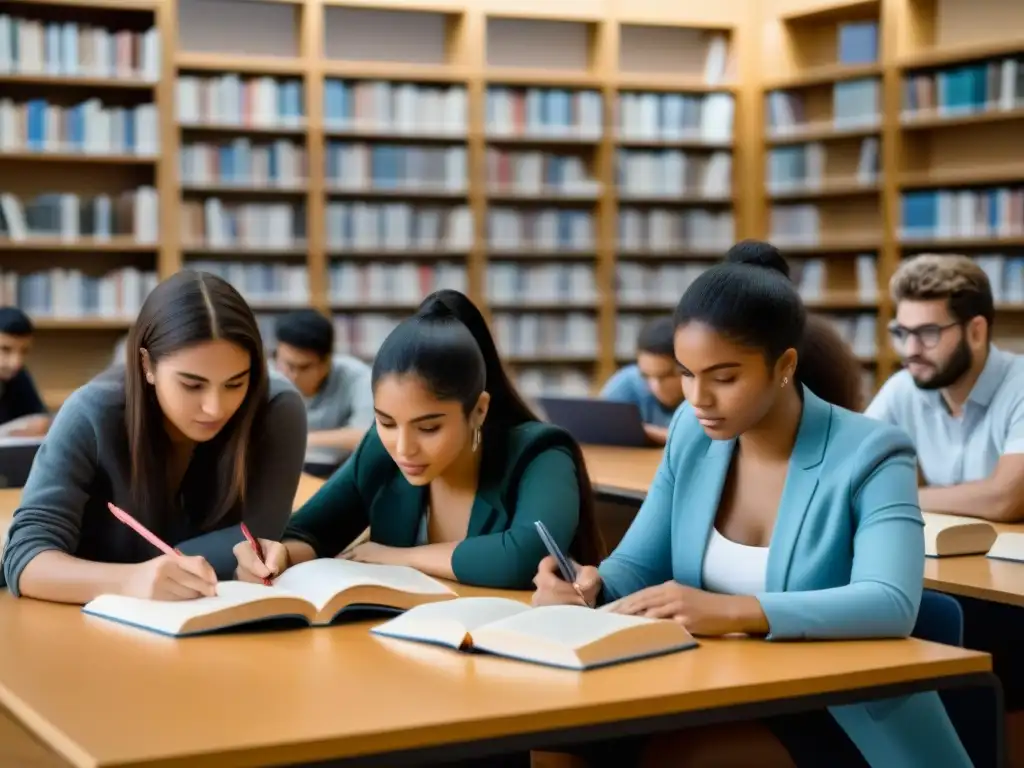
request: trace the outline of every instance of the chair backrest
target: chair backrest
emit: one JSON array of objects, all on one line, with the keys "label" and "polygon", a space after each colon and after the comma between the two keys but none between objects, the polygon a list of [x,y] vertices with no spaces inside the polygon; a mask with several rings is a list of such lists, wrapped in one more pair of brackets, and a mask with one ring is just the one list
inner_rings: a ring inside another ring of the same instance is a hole
[{"label": "chair backrest", "polygon": [[920,639],[959,647],[963,645],[963,636],[964,618],[962,606],[953,596],[925,589],[923,592],[916,624],[911,636]]}]

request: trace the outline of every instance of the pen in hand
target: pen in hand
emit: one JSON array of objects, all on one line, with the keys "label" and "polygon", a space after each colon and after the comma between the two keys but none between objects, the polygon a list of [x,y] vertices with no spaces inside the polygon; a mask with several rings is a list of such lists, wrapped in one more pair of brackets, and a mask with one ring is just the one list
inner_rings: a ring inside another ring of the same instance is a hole
[{"label": "pen in hand", "polygon": [[[241,531],[253,549],[260,562],[266,565],[263,549],[259,542],[251,533],[246,524],[242,521],[241,526]],[[262,581],[265,586],[272,586],[272,582],[270,578],[264,577]]]},{"label": "pen in hand", "polygon": [[585,607],[592,608],[582,589],[576,580],[577,574],[573,562],[563,554],[552,536],[542,521],[535,521],[535,526],[539,535],[548,551],[556,560],[564,580],[570,584]]}]

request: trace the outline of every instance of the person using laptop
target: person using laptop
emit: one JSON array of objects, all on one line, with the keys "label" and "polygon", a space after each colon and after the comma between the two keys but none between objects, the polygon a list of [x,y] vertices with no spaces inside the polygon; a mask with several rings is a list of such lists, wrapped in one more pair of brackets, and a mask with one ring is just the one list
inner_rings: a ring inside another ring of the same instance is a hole
[{"label": "person using laptop", "polygon": [[355,449],[374,420],[373,401],[370,380],[370,366],[353,356],[334,354],[334,331],[332,322],[314,309],[304,309],[286,314],[278,320],[275,330],[276,340],[274,358],[277,371],[286,378],[298,389],[306,404],[309,433],[307,441],[306,469],[316,475],[327,476]]},{"label": "person using laptop", "polygon": [[884,384],[866,410],[866,414],[904,429],[916,444],[921,477],[920,502],[923,510],[976,517],[1003,523],[1024,522],[1024,358],[992,344],[992,326],[996,313],[989,279],[979,265],[967,256],[926,254],[904,261],[891,279],[890,290],[897,312],[889,330],[892,342],[905,367]]},{"label": "person using laptop", "polygon": [[675,359],[673,348],[673,322],[671,316],[655,318],[643,327],[637,341],[637,362],[621,369],[608,380],[601,391],[602,398],[614,401],[633,403],[638,407],[648,438],[657,445],[664,445],[667,436],[668,426],[676,410],[684,400],[679,367]]},{"label": "person using laptop", "polygon": [[39,437],[47,432],[51,419],[25,364],[33,343],[34,327],[29,317],[21,310],[15,307],[2,307],[0,311],[0,437]]}]

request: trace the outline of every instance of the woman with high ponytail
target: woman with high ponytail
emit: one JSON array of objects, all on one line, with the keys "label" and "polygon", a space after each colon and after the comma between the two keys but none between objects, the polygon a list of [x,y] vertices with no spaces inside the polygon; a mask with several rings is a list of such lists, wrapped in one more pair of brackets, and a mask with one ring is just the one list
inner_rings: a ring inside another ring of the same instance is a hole
[{"label": "woman with high ponytail", "polygon": [[[533,522],[543,521],[560,547],[585,562],[596,563],[604,555],[594,520],[593,495],[580,448],[566,431],[538,420],[516,391],[505,372],[483,316],[467,297],[454,290],[441,290],[428,297],[413,316],[400,323],[379,348],[371,371],[376,421],[354,454],[292,519],[281,542],[263,541],[266,565],[253,556],[252,548],[236,547],[239,578],[255,581],[316,557],[342,557],[363,562],[410,566],[431,575],[476,585],[503,588],[527,588],[546,550]],[[369,525],[369,541],[349,546]]]}]

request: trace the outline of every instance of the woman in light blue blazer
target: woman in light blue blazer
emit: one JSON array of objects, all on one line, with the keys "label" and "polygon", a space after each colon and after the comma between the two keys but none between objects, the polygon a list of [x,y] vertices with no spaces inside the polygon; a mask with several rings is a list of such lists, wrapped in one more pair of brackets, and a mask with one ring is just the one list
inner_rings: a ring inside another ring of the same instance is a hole
[{"label": "woman in light blue blazer", "polygon": [[[806,311],[798,294],[783,272],[760,258],[757,264],[723,263],[706,270],[687,290],[676,309],[675,353],[682,370],[686,403],[673,418],[662,462],[639,513],[616,550],[598,568],[582,567],[577,584],[588,604],[612,603],[611,611],[676,619],[697,635],[751,634],[774,640],[896,638],[909,636],[917,620],[924,564],[923,522],[917,499],[916,456],[909,438],[903,432],[820,399],[801,380],[821,382],[845,368],[835,356],[849,354],[848,349],[808,343],[803,357]],[[829,708],[832,715],[872,768],[908,768],[926,765],[960,768],[972,765],[935,692],[872,703]],[[578,592],[558,576],[556,563],[545,559],[536,578],[535,604],[580,603]],[[686,766],[682,753],[673,752],[671,765]]]}]

